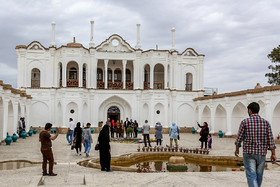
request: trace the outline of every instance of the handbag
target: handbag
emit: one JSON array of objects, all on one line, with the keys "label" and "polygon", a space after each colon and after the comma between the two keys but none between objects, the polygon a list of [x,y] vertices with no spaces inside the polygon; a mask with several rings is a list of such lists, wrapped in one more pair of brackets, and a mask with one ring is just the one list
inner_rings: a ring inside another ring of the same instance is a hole
[{"label": "handbag", "polygon": [[95,146],[95,150],[98,151],[99,149],[99,144],[98,142]]}]

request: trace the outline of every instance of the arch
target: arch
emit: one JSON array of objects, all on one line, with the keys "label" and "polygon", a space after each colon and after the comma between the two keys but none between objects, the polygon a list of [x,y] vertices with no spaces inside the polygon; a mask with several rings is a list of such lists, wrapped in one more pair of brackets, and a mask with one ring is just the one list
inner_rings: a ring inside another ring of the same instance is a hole
[{"label": "arch", "polygon": [[210,108],[206,105],[203,110],[202,115],[201,121],[202,119],[201,123],[206,122],[207,122],[210,127],[212,128],[212,124],[210,124],[211,120],[211,112]]},{"label": "arch", "polygon": [[149,111],[149,107],[147,103],[145,103],[144,105],[143,103],[142,117],[142,119],[140,123],[144,123],[145,120],[149,120],[150,118]]},{"label": "arch", "polygon": [[117,106],[120,110],[120,120],[125,119],[127,116],[130,120],[132,117],[132,110],[130,104],[123,98],[115,95],[105,99],[99,106],[98,112],[99,111],[98,121],[106,121],[107,117],[107,113],[108,109],[112,106]]},{"label": "arch", "polygon": [[221,131],[226,132],[227,128],[226,110],[221,104],[220,104],[216,107],[214,122],[214,124],[212,126],[212,131],[217,132]]},{"label": "arch", "polygon": [[60,61],[58,64],[58,83],[59,87],[62,87],[62,79],[63,75],[62,68],[62,64]]},{"label": "arch", "polygon": [[170,88],[170,81],[171,83],[170,76],[170,66],[168,63],[168,67],[167,72],[168,73],[167,78],[167,87]]},{"label": "arch", "polygon": [[[154,107],[154,123],[161,122],[162,125],[164,126],[168,125],[166,124],[167,122],[165,121],[165,117],[166,113],[165,115],[164,105],[161,103],[157,103]],[[151,125],[154,126],[154,124]]]},{"label": "arch", "polygon": [[69,102],[66,107],[66,114],[67,120],[68,122],[69,118],[72,118],[74,123],[76,124],[78,121],[79,110],[78,109],[78,104],[72,101],[73,102]]},{"label": "arch", "polygon": [[161,64],[159,63],[155,65],[154,68],[154,89],[164,89],[164,66]]},{"label": "arch", "polygon": [[232,111],[232,122],[231,120],[232,132],[233,134],[237,134],[238,132],[239,127],[242,120],[246,118],[248,115],[247,109],[243,103],[239,102],[235,105],[235,106]]},{"label": "arch", "polygon": [[14,132],[15,134],[14,129],[14,111],[12,102],[11,99],[8,103],[8,119],[7,128],[7,132],[10,134],[8,135],[13,135]]},{"label": "arch", "polygon": [[144,89],[149,89],[150,87],[150,65],[149,64],[145,64],[144,67]]},{"label": "arch", "polygon": [[116,68],[114,71],[114,82],[122,82],[122,72],[120,68]]},{"label": "arch", "polygon": [[36,88],[40,87],[41,84],[40,83],[41,80],[40,71],[38,68],[33,68],[31,71],[31,86],[32,88]]},{"label": "arch", "polygon": [[22,116],[20,103],[18,103],[18,114],[17,119],[20,119],[20,117],[25,117],[23,116]]},{"label": "arch", "polygon": [[74,61],[71,61],[67,63],[67,87],[78,87],[79,85],[79,68],[78,63]]},{"label": "arch", "polygon": [[186,76],[186,85],[185,90],[188,91],[192,91],[193,89],[193,77],[192,73],[187,73]]},{"label": "arch", "polygon": [[121,118],[120,120],[120,114],[121,112],[118,106],[113,105],[109,107],[107,111],[107,117],[110,118],[111,121],[114,120],[114,122],[117,122],[118,119],[120,122]]},{"label": "arch", "polygon": [[83,105],[83,114],[81,123],[83,123],[80,125],[85,126],[87,125],[85,124],[89,122],[89,112],[87,103],[85,102]]},{"label": "arch", "polygon": [[280,102],[278,102],[278,103],[275,107],[273,111],[272,123],[271,126],[274,137],[275,139],[280,133]]},{"label": "arch", "polygon": [[265,103],[261,100],[260,99],[257,103],[259,104],[260,108],[259,114],[261,117],[265,117],[266,110],[265,105]]},{"label": "arch", "polygon": [[50,112],[48,105],[46,103],[39,101],[38,101],[34,103],[30,106],[30,126],[34,126],[36,127],[41,126],[45,126],[46,123],[49,122],[49,110]]},{"label": "arch", "polygon": [[63,115],[62,106],[60,102],[59,102],[57,106],[57,111],[55,115],[56,115],[57,122],[56,126],[61,127],[64,125],[65,125],[67,124],[63,124],[63,117],[62,113]]},{"label": "arch", "polygon": [[103,70],[101,68],[97,68],[97,81],[103,81]]},{"label": "arch", "polygon": [[179,106],[177,110],[177,125],[183,127],[191,127],[195,126],[195,120],[194,115],[195,117],[195,112],[192,106],[186,103],[184,103]]},{"label": "arch", "polygon": [[0,140],[1,142],[4,138],[3,129],[4,131],[4,120],[3,115],[4,115],[3,100],[1,96],[0,97]]},{"label": "arch", "polygon": [[86,63],[84,63],[83,66],[82,78],[83,80],[83,87],[86,87],[87,81],[88,72],[87,74],[88,71],[88,68]]},{"label": "arch", "polygon": [[27,87],[31,87],[32,74],[32,70],[36,68],[37,69],[40,71],[40,87],[43,87],[45,82],[45,78],[44,65],[41,61],[31,61],[28,65],[27,71],[27,75],[26,79],[27,81],[26,85]]}]

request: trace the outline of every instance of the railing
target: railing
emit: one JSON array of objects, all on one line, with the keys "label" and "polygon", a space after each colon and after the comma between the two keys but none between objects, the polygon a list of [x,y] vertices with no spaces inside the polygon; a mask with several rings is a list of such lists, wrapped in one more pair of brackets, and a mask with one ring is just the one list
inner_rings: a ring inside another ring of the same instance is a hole
[{"label": "railing", "polygon": [[126,89],[132,90],[133,88],[133,82],[126,82]]},{"label": "railing", "polygon": [[163,82],[154,82],[154,88],[152,89],[164,89],[163,84]]},{"label": "railing", "polygon": [[123,89],[123,83],[121,82],[108,82],[108,89]]},{"label": "railing", "polygon": [[83,80],[83,87],[86,88],[86,80]]},{"label": "railing", "polygon": [[79,86],[79,82],[78,79],[68,79],[67,82],[67,87],[78,87]]},{"label": "railing", "polygon": [[40,80],[31,80],[31,86],[32,88],[36,88],[40,87]]},{"label": "railing", "polygon": [[192,91],[192,84],[186,84],[185,90],[188,91]]},{"label": "railing", "polygon": [[150,82],[144,82],[144,89],[150,89]]},{"label": "railing", "polygon": [[97,88],[100,89],[104,89],[104,85],[105,85],[103,81],[97,81]]},{"label": "railing", "polygon": [[60,80],[59,83],[59,87],[62,87],[62,80]]}]

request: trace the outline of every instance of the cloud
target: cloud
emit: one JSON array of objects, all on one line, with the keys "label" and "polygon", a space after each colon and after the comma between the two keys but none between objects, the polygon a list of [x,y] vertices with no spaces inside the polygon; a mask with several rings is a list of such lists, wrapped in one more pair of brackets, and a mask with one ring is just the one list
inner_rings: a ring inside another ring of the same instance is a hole
[{"label": "cloud", "polygon": [[[112,34],[119,34],[134,47],[136,43],[136,24],[141,23],[141,45],[145,51],[158,45],[160,49],[171,49],[171,28],[176,27],[176,48],[181,52],[190,47],[194,48],[198,53],[205,54],[204,81],[204,86],[219,88],[219,92],[225,92],[251,88],[259,81],[262,85],[267,85],[267,79],[264,75],[268,70],[269,61],[266,56],[273,48],[280,45],[276,38],[280,38],[280,26],[278,22],[280,2],[276,1],[256,1],[250,0],[244,1],[204,0],[200,1],[192,0],[152,0],[131,1],[123,0],[85,0],[81,1],[67,0],[36,1],[24,0],[19,1],[11,0],[1,2],[0,21],[2,25],[0,32],[1,39],[0,48],[0,61],[9,68],[16,68],[16,54],[14,49],[16,45],[24,44],[26,45],[35,40],[39,41],[48,48],[51,41],[51,22],[56,21],[56,46],[64,45],[70,42],[75,35],[77,41],[88,47],[90,32],[90,19],[94,19],[94,41],[97,46]],[[1,80],[5,75],[0,75]]]}]

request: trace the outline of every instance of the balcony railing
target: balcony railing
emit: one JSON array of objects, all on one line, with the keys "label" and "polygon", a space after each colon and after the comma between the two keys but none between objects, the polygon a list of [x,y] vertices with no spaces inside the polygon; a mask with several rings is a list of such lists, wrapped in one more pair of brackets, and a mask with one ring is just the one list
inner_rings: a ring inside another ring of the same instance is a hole
[{"label": "balcony railing", "polygon": [[121,82],[108,82],[108,89],[123,89],[123,83]]},{"label": "balcony railing", "polygon": [[86,80],[83,80],[83,87],[86,88]]},{"label": "balcony railing", "polygon": [[105,85],[103,81],[97,81],[97,88],[100,89],[104,89],[104,85]]},{"label": "balcony railing", "polygon": [[150,82],[144,82],[144,89],[150,89]]},{"label": "balcony railing", "polygon": [[67,87],[78,87],[79,86],[79,82],[78,79],[68,79],[67,82]]},{"label": "balcony railing", "polygon": [[132,90],[133,88],[133,82],[126,82],[126,89]]},{"label": "balcony railing", "polygon": [[154,82],[154,89],[164,89],[163,84],[163,82]]},{"label": "balcony railing", "polygon": [[188,91],[192,91],[192,84],[186,84],[185,90]]},{"label": "balcony railing", "polygon": [[62,80],[59,80],[59,87],[62,87]]}]

